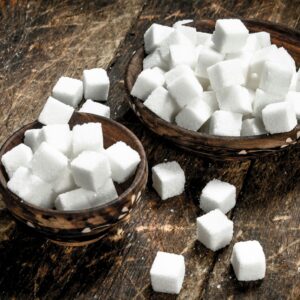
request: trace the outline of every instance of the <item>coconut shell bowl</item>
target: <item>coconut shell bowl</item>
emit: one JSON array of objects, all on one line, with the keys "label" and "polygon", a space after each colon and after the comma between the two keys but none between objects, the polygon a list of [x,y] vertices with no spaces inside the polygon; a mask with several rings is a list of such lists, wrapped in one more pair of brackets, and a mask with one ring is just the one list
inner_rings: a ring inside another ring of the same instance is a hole
[{"label": "coconut shell bowl", "polygon": [[[160,118],[143,105],[143,102],[134,97],[130,96],[130,92],[135,82],[138,75],[142,70],[142,65],[145,55],[144,48],[142,45],[132,56],[128,66],[125,78],[125,82],[129,96],[128,96],[130,106],[141,121],[151,130],[158,135],[163,137],[183,149],[214,159],[243,159],[254,158],[275,153],[297,143],[300,136],[300,125],[298,124],[292,131],[284,133],[269,135],[266,134],[257,136],[241,137],[233,137],[215,136],[204,133],[187,130],[172,123],[167,122]],[[250,32],[266,31],[271,34],[272,43],[285,47],[295,60],[297,65],[300,66],[300,32],[273,23],[263,22],[252,20],[242,20],[248,28]],[[215,20],[200,20],[195,22],[194,26],[200,31],[212,33],[215,26]]]},{"label": "coconut shell bowl", "polygon": [[[3,196],[5,204],[10,212],[15,218],[38,232],[43,236],[57,243],[67,245],[85,245],[97,241],[107,234],[112,227],[122,221],[127,220],[134,206],[140,199],[147,182],[148,170],[147,159],[142,144],[132,132],[122,125],[110,119],[90,114],[80,113],[74,113],[69,123],[71,128],[75,125],[90,122],[100,122],[102,126],[104,138],[104,146],[106,148],[118,141],[123,141],[138,152],[141,158],[141,161],[137,168],[135,175],[122,184],[116,186],[119,197],[112,201],[94,208],[75,211],[60,211],[52,209],[44,209],[27,203],[8,190],[7,185],[8,177],[2,164],[0,162],[0,190]],[[24,126],[7,139],[0,151],[0,158],[5,153],[18,144],[23,142],[24,132],[29,129],[42,127],[42,125],[36,121],[32,123]]]}]

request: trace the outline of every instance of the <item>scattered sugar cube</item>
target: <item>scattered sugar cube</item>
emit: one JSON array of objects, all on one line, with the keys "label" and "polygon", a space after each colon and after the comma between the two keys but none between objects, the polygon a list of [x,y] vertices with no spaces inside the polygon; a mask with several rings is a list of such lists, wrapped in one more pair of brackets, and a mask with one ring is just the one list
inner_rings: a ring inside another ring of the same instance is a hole
[{"label": "scattered sugar cube", "polygon": [[55,124],[51,125],[48,125],[43,127],[40,132],[40,136],[39,138],[41,142],[46,142],[53,147],[61,152],[65,155],[68,156],[71,154],[72,150],[72,133],[68,124]]},{"label": "scattered sugar cube", "polygon": [[59,78],[52,91],[52,94],[54,98],[64,103],[73,107],[77,107],[83,96],[83,84],[81,80],[63,76]]},{"label": "scattered sugar cube", "polygon": [[271,40],[270,33],[262,31],[263,32],[258,32],[250,34],[251,35],[255,35],[258,41],[260,48],[265,48],[271,46]]},{"label": "scattered sugar cube", "polygon": [[106,118],[110,118],[110,107],[101,103],[96,102],[90,99],[88,99],[82,106],[79,111],[80,112],[88,113],[106,117]]},{"label": "scattered sugar cube", "polygon": [[272,94],[284,97],[287,93],[289,89],[291,82],[293,74],[292,70],[288,66],[275,62],[270,61],[266,61],[263,66],[262,71],[259,87],[261,89]]},{"label": "scattered sugar cube", "polygon": [[237,52],[243,48],[246,44],[249,33],[248,29],[245,26],[239,19],[220,19],[216,21],[215,30],[212,36],[212,40],[214,43],[216,48],[219,52],[226,53]]},{"label": "scattered sugar cube", "polygon": [[161,25],[159,24],[153,23],[147,30],[144,35],[144,37],[145,49],[146,53],[151,53],[155,48],[159,47],[162,42],[174,31],[174,29],[168,26]]},{"label": "scattered sugar cube", "polygon": [[212,66],[207,69],[209,80],[210,78],[211,85],[214,90],[219,90],[225,87],[233,85],[241,85],[245,84],[246,79],[242,65],[241,59],[232,59],[230,60],[222,61]]},{"label": "scattered sugar cube", "polygon": [[85,189],[96,191],[104,185],[107,180],[111,175],[111,171],[108,159],[104,153],[91,151],[84,151],[76,157],[70,164],[75,183],[79,186]]},{"label": "scattered sugar cube", "polygon": [[57,195],[60,194],[70,191],[76,188],[76,185],[71,171],[70,168],[66,168],[64,172],[61,174],[60,174],[58,178],[52,182],[52,186],[53,190]]},{"label": "scattered sugar cube", "polygon": [[218,101],[217,100],[216,93],[213,91],[206,91],[202,94],[201,98],[204,102],[210,106],[212,112],[213,112],[219,109]]},{"label": "scattered sugar cube", "polygon": [[239,59],[241,63],[242,68],[244,72],[244,77],[247,79],[249,71],[251,59],[252,59],[253,53],[248,51],[239,51],[241,52],[231,53],[227,54],[226,57],[227,60],[235,59]]},{"label": "scattered sugar cube", "polygon": [[171,45],[170,48],[170,63],[171,67],[174,67],[178,65],[185,64],[193,68],[195,67],[197,59],[195,48],[187,45]]},{"label": "scattered sugar cube", "polygon": [[178,21],[180,22],[176,22],[173,26],[178,31],[182,33],[185,37],[189,39],[194,47],[197,43],[197,39],[198,40],[196,28],[188,26],[186,26],[182,23],[178,23],[183,21]]},{"label": "scattered sugar cube", "polygon": [[176,79],[182,75],[187,73],[193,75],[194,73],[192,69],[188,66],[183,64],[182,65],[178,65],[167,72],[165,73],[165,77],[166,85],[168,86],[170,85],[172,81]]},{"label": "scattered sugar cube", "polygon": [[74,108],[59,101],[52,97],[49,97],[46,102],[38,118],[39,122],[45,125],[56,124],[67,124],[71,118],[74,111]]},{"label": "scattered sugar cube", "polygon": [[254,52],[260,49],[261,48],[260,43],[258,39],[256,34],[251,33],[248,37],[246,43],[242,49],[241,51],[250,52]]},{"label": "scattered sugar cube", "polygon": [[141,100],[146,100],[146,98],[150,95],[152,91],[158,87],[163,85],[165,80],[163,75],[159,72],[155,70],[151,69],[146,69],[141,72],[138,76],[136,81],[131,91],[131,95],[140,99]]},{"label": "scattered sugar cube", "polygon": [[179,294],[180,290],[181,290],[184,279],[185,273],[185,265],[184,256],[170,253],[158,251],[150,270],[151,282],[152,287],[155,292],[167,293],[172,294]]},{"label": "scattered sugar cube", "polygon": [[24,134],[24,144],[30,147],[33,152],[37,151],[36,150],[39,146],[41,142],[40,137],[40,135],[41,129],[28,129],[30,130],[26,130]]},{"label": "scattered sugar cube", "polygon": [[201,32],[197,32],[197,45],[204,45],[209,41],[211,40],[212,36],[212,34],[211,33]]},{"label": "scattered sugar cube", "polygon": [[38,176],[46,182],[50,182],[54,180],[59,177],[59,175],[63,173],[67,167],[68,163],[68,158],[59,151],[49,144],[45,142],[43,142],[36,151],[33,155],[31,163],[32,170],[34,174]]},{"label": "scattered sugar cube", "polygon": [[112,173],[112,180],[118,183],[123,183],[135,173],[137,167],[141,160],[138,152],[133,149],[125,143],[121,141],[119,141],[106,149],[105,152],[109,160],[110,165]]},{"label": "scattered sugar cube", "polygon": [[144,105],[150,109],[150,110],[163,119],[169,122],[173,121],[175,116],[178,112],[179,111],[179,107],[175,101],[170,95],[168,91],[164,88],[162,87],[158,87],[151,93],[144,103]]},{"label": "scattered sugar cube", "polygon": [[293,108],[290,103],[286,102],[278,102],[280,103],[275,103],[267,105],[262,111],[262,117],[266,130],[272,134],[277,133],[288,132],[292,130],[297,124],[296,114]]},{"label": "scattered sugar cube", "polygon": [[1,161],[10,179],[12,177],[14,173],[18,168],[22,166],[27,167],[30,162],[33,156],[32,151],[29,147],[22,143],[21,143],[5,153],[1,158]]},{"label": "scattered sugar cube", "polygon": [[242,124],[241,135],[242,136],[250,136],[266,134],[267,132],[264,127],[264,125],[260,119],[256,118],[248,118],[250,119],[243,120]]},{"label": "scattered sugar cube", "polygon": [[211,118],[210,121],[209,129],[209,133],[213,135],[226,136],[240,136],[240,134],[242,123],[242,115],[243,114],[226,111],[218,110],[213,113]]},{"label": "scattered sugar cube", "polygon": [[233,222],[227,218],[225,214],[223,214],[221,210],[215,209],[202,216],[197,218],[197,239],[208,248],[212,250],[212,251],[216,251],[226,246],[231,242],[233,234]]},{"label": "scattered sugar cube", "polygon": [[289,91],[296,91],[297,82],[298,78],[298,73],[296,72],[294,72],[292,77],[291,84],[290,83]]},{"label": "scattered sugar cube", "polygon": [[72,146],[73,156],[75,157],[80,154],[84,150],[99,151],[103,150],[103,136],[102,127],[101,123],[94,123],[90,122],[92,123],[85,123],[81,125],[76,125],[73,127],[73,131]]},{"label": "scattered sugar cube", "polygon": [[236,202],[236,188],[234,185],[215,179],[208,182],[202,191],[200,198],[200,207],[204,212],[208,212],[215,209],[219,209],[225,214],[231,210],[235,206]]},{"label": "scattered sugar cube", "polygon": [[171,95],[175,100],[179,106],[181,108],[190,103],[192,103],[194,98],[197,98],[201,96],[203,92],[203,89],[201,85],[195,76],[191,74],[185,73],[176,79],[175,79],[168,85],[168,89]]},{"label": "scattered sugar cube", "polygon": [[153,186],[163,201],[164,200],[182,194],[184,190],[185,180],[185,176],[184,172],[180,166],[175,160],[171,162],[161,163],[153,167],[152,168],[152,176]]},{"label": "scattered sugar cube", "polygon": [[248,114],[252,113],[252,108],[251,97],[249,92],[246,88],[239,85],[232,85],[219,90],[216,93],[217,99],[221,110],[230,111],[243,114]]},{"label": "scattered sugar cube", "polygon": [[251,73],[249,72],[246,78],[246,82],[245,86],[251,89],[256,90],[259,86],[260,78],[257,73]]},{"label": "scattered sugar cube", "polygon": [[249,241],[239,242],[235,243],[232,254],[231,259],[231,263],[233,267],[236,276],[239,281],[250,281],[263,279],[265,277],[266,267],[266,260],[264,252],[262,247],[258,241],[252,240],[254,241]]},{"label": "scattered sugar cube", "polygon": [[193,103],[189,104],[182,109],[178,114],[175,119],[177,124],[182,127],[186,129],[195,131],[199,130],[202,125],[208,120],[212,113],[210,106],[206,104],[203,100],[199,99],[195,99]]},{"label": "scattered sugar cube", "polygon": [[167,64],[163,59],[158,49],[157,49],[151,53],[144,58],[143,63],[143,69],[147,69],[155,67],[159,67],[163,69],[167,69]]},{"label": "scattered sugar cube", "polygon": [[85,99],[92,99],[98,101],[106,101],[108,98],[110,83],[109,78],[106,71],[102,68],[92,68],[94,69],[84,70],[83,73],[83,83],[84,95]]},{"label": "scattered sugar cube", "polygon": [[299,120],[300,118],[300,92],[291,91],[287,93],[286,97],[286,101],[290,103],[294,109],[296,114],[297,119]]},{"label": "scattered sugar cube", "polygon": [[288,52],[285,48],[281,47],[279,48],[278,49],[278,53],[280,61],[280,63],[281,63],[287,67],[294,73],[296,72],[296,65],[295,61],[291,55]]},{"label": "scattered sugar cube", "polygon": [[23,200],[31,204],[44,208],[53,208],[53,195],[52,186],[48,183],[44,181],[37,176],[36,176],[26,167],[19,167],[15,172],[10,180],[8,181],[7,186],[9,190],[18,196]]},{"label": "scattered sugar cube", "polygon": [[300,92],[300,68],[297,73],[295,87],[295,91]]}]

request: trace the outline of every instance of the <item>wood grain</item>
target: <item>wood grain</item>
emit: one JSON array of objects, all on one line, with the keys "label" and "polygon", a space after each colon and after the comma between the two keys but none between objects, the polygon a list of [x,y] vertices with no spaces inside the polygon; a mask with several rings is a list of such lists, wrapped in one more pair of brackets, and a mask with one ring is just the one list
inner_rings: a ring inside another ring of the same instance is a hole
[{"label": "wood grain", "polygon": [[[120,20],[117,27],[120,40],[128,32],[124,41],[120,45],[115,56],[103,58],[103,65],[111,65],[109,75],[112,82],[109,103],[112,109],[112,116],[130,128],[141,140],[147,153],[150,168],[160,161],[176,159],[185,169],[187,176],[187,188],[182,196],[162,202],[152,188],[149,180],[147,192],[128,223],[116,228],[115,233],[98,243],[81,248],[59,247],[34,236],[21,225],[14,226],[14,222],[5,212],[1,212],[0,233],[0,298],[35,299],[176,299],[174,296],[152,293],[148,272],[157,249],[181,253],[186,257],[187,271],[183,289],[177,299],[299,299],[299,242],[300,236],[299,221],[300,217],[299,178],[299,149],[295,148],[272,158],[257,161],[233,162],[210,161],[177,149],[173,145],[158,138],[143,126],[128,108],[124,87],[124,72],[134,49],[141,44],[143,32],[154,21],[170,25],[176,20],[186,18],[215,18],[228,16],[260,19],[278,22],[295,29],[300,29],[299,17],[300,9],[299,1],[230,1],[226,0],[220,1],[157,1],[150,0],[144,4],[138,1],[118,2],[99,1],[79,9],[80,5],[61,2],[31,4],[31,9],[19,3],[15,6],[2,2],[0,45],[3,59],[0,73],[2,77],[1,90],[5,96],[0,98],[3,114],[0,118],[1,141],[15,129],[37,116],[56,78],[67,70],[75,48],[81,45],[80,40],[88,37],[77,24],[59,32],[59,24],[78,23],[82,16],[89,16],[89,22],[99,21],[99,14],[109,23],[111,13]],[[234,241],[246,238],[256,238],[262,241],[268,260],[267,276],[261,286],[242,286],[235,280],[229,265],[229,258],[232,246],[216,253],[209,251],[195,241],[195,218],[202,213],[196,204],[201,189],[207,181],[216,177],[237,184],[239,195],[237,206],[230,214],[235,223]],[[36,58],[40,70],[48,64],[43,57],[49,56],[47,47],[43,48],[44,41],[39,43],[38,56],[25,54],[17,58],[15,48],[27,50],[32,42],[65,36],[63,43],[58,43],[54,63],[49,74],[45,73],[49,66],[36,77],[26,77],[23,66],[30,75]],[[100,53],[106,53],[109,48],[98,35],[97,47],[91,47],[88,60],[93,60]],[[71,76],[79,75],[83,67],[82,53],[79,53],[68,72]],[[37,27],[33,35],[19,34],[29,31],[30,21]],[[77,28],[77,38],[68,43],[73,27]],[[56,22],[57,28],[47,30],[41,25]],[[104,36],[109,35],[110,27],[104,26],[100,31]],[[62,17],[68,9],[72,12],[71,19]],[[131,17],[123,17],[123,10]],[[87,9],[97,4],[98,9]],[[86,21],[84,26],[91,28]],[[8,70],[4,72],[4,63]],[[56,20],[55,15],[62,16]]]}]

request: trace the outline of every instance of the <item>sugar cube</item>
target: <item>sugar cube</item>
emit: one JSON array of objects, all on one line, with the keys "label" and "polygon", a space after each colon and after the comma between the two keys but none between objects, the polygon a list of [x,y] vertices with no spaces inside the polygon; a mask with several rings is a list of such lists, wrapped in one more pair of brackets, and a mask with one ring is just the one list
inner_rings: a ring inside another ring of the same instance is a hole
[{"label": "sugar cube", "polygon": [[249,119],[245,119],[242,123],[241,136],[250,136],[266,134],[267,132],[264,127],[264,125],[260,119],[256,118],[250,118]]},{"label": "sugar cube", "polygon": [[295,91],[300,92],[300,69],[299,69],[296,76]]},{"label": "sugar cube", "polygon": [[170,253],[158,251],[155,258],[150,270],[151,282],[152,287],[155,292],[167,293],[172,294],[179,294],[180,290],[181,290],[184,279],[185,273],[185,265],[184,256]]},{"label": "sugar cube", "polygon": [[71,153],[72,147],[71,149],[72,143],[72,133],[68,124],[55,124],[51,125],[48,125],[43,127],[40,132],[40,136],[39,138],[41,142],[46,142],[50,145],[64,154],[64,155],[69,156]]},{"label": "sugar cube", "polygon": [[182,109],[177,115],[175,119],[177,124],[182,127],[186,129],[195,131],[199,130],[202,125],[208,120],[212,113],[210,106],[206,104],[203,100],[199,99],[195,99],[193,103],[189,104]]},{"label": "sugar cube", "polygon": [[290,131],[297,125],[297,121],[296,114],[293,108],[290,103],[286,102],[278,102],[280,103],[275,103],[267,105],[262,111],[262,117],[266,130],[272,134],[286,132]]},{"label": "sugar cube", "polygon": [[219,209],[214,209],[202,216],[197,218],[197,239],[205,246],[213,251],[216,251],[226,246],[231,242],[233,234],[233,222],[227,218],[225,214]]},{"label": "sugar cube", "polygon": [[203,89],[201,85],[195,76],[191,74],[185,73],[181,75],[181,76],[174,80],[167,86],[169,91],[171,95],[175,100],[179,106],[181,108],[190,103],[192,103],[194,98],[197,98],[201,96],[203,92]]},{"label": "sugar cube", "polygon": [[141,160],[139,153],[133,149],[125,143],[121,141],[119,141],[106,149],[105,152],[109,160],[110,165],[112,173],[112,178],[114,182],[120,183],[124,182],[135,173],[137,167]]},{"label": "sugar cube", "polygon": [[249,72],[246,78],[246,82],[245,86],[251,89],[256,90],[259,86],[260,78],[257,73],[253,73]]},{"label": "sugar cube", "polygon": [[[256,34],[251,33],[248,37],[246,42],[244,46],[241,50],[247,52],[254,52],[260,49],[261,48],[260,43],[258,39]],[[234,53],[236,53],[235,51]]]},{"label": "sugar cube", "polygon": [[236,187],[233,185],[226,182],[221,181],[217,179],[214,179],[208,182],[202,191],[200,198],[200,207],[203,211],[208,212],[215,209],[219,209],[225,214],[231,210],[235,206],[236,202]]},{"label": "sugar cube", "polygon": [[53,208],[53,193],[51,184],[44,181],[37,176],[36,176],[26,167],[19,167],[14,173],[12,177],[7,184],[8,189],[18,196],[23,200],[31,204],[44,208]]},{"label": "sugar cube", "polygon": [[218,101],[217,100],[216,93],[213,91],[206,91],[202,94],[201,98],[204,102],[210,106],[212,112],[213,112],[219,109]]},{"label": "sugar cube", "polygon": [[164,200],[182,194],[184,190],[185,180],[185,176],[184,172],[180,166],[175,160],[171,162],[161,163],[153,167],[152,168],[152,176],[153,186],[163,201]]},{"label": "sugar cube", "polygon": [[296,91],[297,82],[298,78],[298,73],[296,72],[294,72],[292,77],[291,84],[290,83],[289,91]]},{"label": "sugar cube", "polygon": [[242,115],[243,114],[226,111],[218,110],[213,113],[211,118],[210,121],[209,129],[209,133],[213,135],[226,136],[240,136],[240,134],[242,123]]},{"label": "sugar cube", "polygon": [[14,173],[18,168],[22,166],[27,167],[30,162],[33,156],[32,151],[29,147],[22,143],[21,143],[5,153],[1,158],[1,161],[10,179],[12,177]]},{"label": "sugar cube", "polygon": [[64,172],[67,167],[68,163],[68,158],[55,148],[49,144],[45,142],[43,142],[36,151],[33,155],[31,163],[31,167],[34,174],[38,176],[46,182],[50,182],[56,179],[63,172]]},{"label": "sugar cube", "polygon": [[245,78],[247,79],[249,71],[250,64],[253,54],[252,52],[246,51],[239,51],[241,52],[231,53],[227,54],[226,57],[227,60],[234,59],[239,59],[241,63],[241,67],[242,66]]},{"label": "sugar cube", "polygon": [[30,147],[33,152],[37,151],[36,150],[39,146],[41,142],[40,137],[40,135],[41,129],[28,129],[30,130],[26,130],[24,134],[24,144]]},{"label": "sugar cube", "polygon": [[74,111],[74,108],[59,101],[52,97],[49,97],[46,102],[38,118],[39,122],[45,125],[56,124],[67,124],[71,118]]},{"label": "sugar cube", "polygon": [[84,151],[76,157],[70,164],[75,183],[79,186],[85,189],[96,191],[104,185],[107,180],[111,175],[111,171],[108,159],[104,153],[91,151]]},{"label": "sugar cube", "polygon": [[209,41],[211,40],[212,36],[212,34],[211,33],[201,32],[197,32],[197,45],[204,45]]},{"label": "sugar cube", "polygon": [[163,85],[165,80],[163,75],[159,72],[155,70],[151,69],[148,69],[144,70],[139,74],[131,91],[131,95],[140,99],[141,100],[146,100],[146,99],[151,93],[154,89],[158,87]]},{"label": "sugar cube", "polygon": [[54,98],[64,103],[73,107],[77,107],[77,106],[82,99],[83,95],[83,84],[81,80],[63,76],[59,78],[52,91],[52,94]]},{"label": "sugar cube", "polygon": [[248,114],[252,112],[252,107],[251,98],[249,92],[245,87],[238,85],[232,85],[219,90],[216,93],[217,99],[221,110],[230,111],[243,114]]},{"label": "sugar cube", "polygon": [[260,32],[258,32],[250,34],[251,35],[255,35],[258,41],[258,43],[260,47],[261,48],[265,48],[271,46],[271,40],[270,33],[262,31]]},{"label": "sugar cube", "polygon": [[175,67],[171,69],[167,72],[165,73],[165,77],[166,85],[169,86],[171,82],[179,77],[183,74],[187,73],[193,75],[194,73],[192,69],[188,66],[183,64],[182,65],[178,65]]},{"label": "sugar cube", "polygon": [[212,36],[212,40],[214,43],[216,48],[219,52],[226,53],[237,52],[243,48],[246,44],[249,33],[248,29],[245,26],[239,19],[220,19],[216,21],[215,30]]},{"label": "sugar cube", "polygon": [[[187,26],[182,23],[183,21],[179,21],[174,24],[173,25],[174,28],[180,32],[191,41],[192,44],[195,45],[197,44],[197,38],[198,40],[196,28],[188,26]],[[180,23],[178,22],[182,22]],[[185,24],[187,24],[186,22]]]},{"label": "sugar cube", "polygon": [[297,119],[299,120],[300,118],[300,92],[290,91],[289,91],[286,96],[286,101],[290,103],[294,109],[296,114]]},{"label": "sugar cube", "polygon": [[85,99],[92,99],[98,101],[106,101],[108,97],[110,84],[109,78],[106,71],[102,68],[92,68],[94,69],[84,70],[83,73],[83,83],[84,95]]},{"label": "sugar cube", "polygon": [[263,67],[260,81],[259,88],[267,92],[280,96],[284,97],[287,93],[289,89],[291,82],[293,74],[292,70],[288,66],[275,62],[270,61],[266,61]]},{"label": "sugar cube", "polygon": [[266,260],[264,252],[262,247],[258,241],[252,240],[253,241],[236,242],[233,248],[231,259],[231,263],[233,267],[236,276],[239,281],[250,281],[263,279],[265,277],[266,267]]},{"label": "sugar cube", "polygon": [[187,45],[171,45],[169,50],[170,52],[170,63],[171,67],[174,67],[178,65],[185,64],[193,68],[195,67],[197,58],[196,55],[195,48]]},{"label": "sugar cube", "polygon": [[76,188],[76,185],[71,171],[70,168],[66,168],[63,173],[59,175],[59,177],[52,182],[52,188],[53,190],[57,195],[60,194],[67,192]]},{"label": "sugar cube", "polygon": [[233,85],[241,85],[245,84],[246,79],[242,63],[240,59],[232,59],[230,60],[222,61],[212,66],[207,69],[209,80],[210,78],[211,85],[214,90],[219,90],[225,87]]},{"label": "sugar cube", "polygon": [[162,87],[158,87],[151,93],[144,103],[144,105],[157,115],[163,119],[169,122],[173,121],[175,116],[178,112],[179,111],[179,107],[175,101],[170,95],[168,91],[164,88]]},{"label": "sugar cube", "polygon": [[102,127],[101,123],[95,123],[91,122],[89,123],[85,123],[81,125],[76,125],[73,127],[73,131],[72,146],[73,156],[75,157],[79,154],[84,150],[99,151],[103,150],[103,136]]},{"label": "sugar cube", "polygon": [[110,118],[110,107],[101,103],[96,102],[90,99],[88,99],[82,106],[79,111],[80,112],[88,113],[106,117],[106,118]]},{"label": "sugar cube", "polygon": [[143,63],[143,69],[146,69],[155,67],[159,67],[163,69],[167,69],[167,64],[163,59],[158,49],[157,49],[151,53],[144,58]]}]

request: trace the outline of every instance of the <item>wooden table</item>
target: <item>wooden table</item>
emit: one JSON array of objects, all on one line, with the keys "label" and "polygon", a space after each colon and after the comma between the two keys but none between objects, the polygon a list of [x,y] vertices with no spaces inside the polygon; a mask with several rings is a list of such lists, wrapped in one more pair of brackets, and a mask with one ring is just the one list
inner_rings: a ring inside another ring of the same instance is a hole
[{"label": "wooden table", "polygon": [[[61,247],[42,239],[20,224],[16,224],[1,202],[0,221],[0,299],[176,299],[174,296],[153,293],[150,284],[149,269],[157,250],[180,253],[185,256],[187,270],[183,288],[177,299],[300,299],[300,293],[300,166],[299,148],[295,147],[275,156],[254,161],[232,162],[209,161],[185,152],[158,138],[143,126],[127,106],[123,77],[130,55],[141,44],[144,31],[154,20],[168,25],[179,19],[196,18],[241,17],[277,22],[299,30],[300,1],[187,1],[144,1],[139,0],[89,1],[1,1],[0,24],[0,104],[0,144],[21,125],[36,119],[54,84],[61,75],[80,77],[84,68],[101,67],[108,68],[111,81],[110,98],[108,102],[112,109],[112,117],[132,129],[141,140],[147,152],[150,167],[166,159],[179,161],[186,173],[187,185],[184,195],[162,202],[149,184],[143,199],[135,209],[129,222],[117,227],[111,235],[98,243],[81,248]],[[206,182],[213,178],[220,178],[236,185],[238,190],[238,202],[230,214],[235,226],[234,239],[230,246],[214,254],[195,241],[195,220],[201,213],[197,205],[199,194]],[[229,261],[234,242],[249,239],[257,239],[262,243],[267,257],[267,275],[262,282],[251,284],[241,284],[236,280]]]}]

